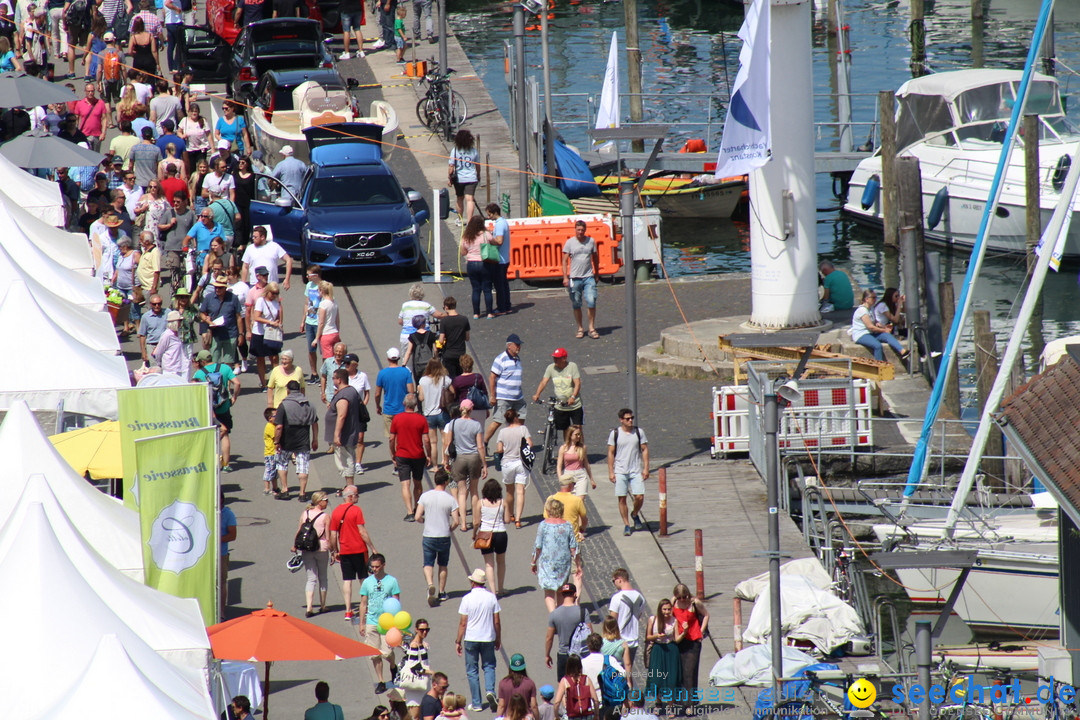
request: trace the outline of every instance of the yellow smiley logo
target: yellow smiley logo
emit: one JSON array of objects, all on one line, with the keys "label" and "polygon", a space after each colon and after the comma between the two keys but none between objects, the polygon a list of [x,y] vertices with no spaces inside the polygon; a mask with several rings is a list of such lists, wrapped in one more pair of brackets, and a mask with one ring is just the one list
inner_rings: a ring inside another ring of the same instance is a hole
[{"label": "yellow smiley logo", "polygon": [[857,680],[849,686],[847,693],[848,698],[853,706],[860,709],[864,709],[872,705],[876,698],[876,687],[866,679],[862,678]]}]

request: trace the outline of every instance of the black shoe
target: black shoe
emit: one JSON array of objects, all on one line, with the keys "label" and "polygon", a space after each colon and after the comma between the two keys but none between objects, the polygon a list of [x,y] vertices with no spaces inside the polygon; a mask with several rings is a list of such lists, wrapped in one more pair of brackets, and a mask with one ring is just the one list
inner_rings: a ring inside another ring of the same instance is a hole
[{"label": "black shoe", "polygon": [[647,529],[645,525],[638,515],[633,516],[634,526],[634,531],[644,531]]},{"label": "black shoe", "polygon": [[378,682],[375,687],[375,693],[377,695],[386,693],[387,689],[385,682]]},{"label": "black shoe", "polygon": [[449,601],[449,597],[447,593],[443,592],[438,595],[438,599],[440,603]]},{"label": "black shoe", "polygon": [[485,696],[488,706],[492,712],[497,712],[497,699],[494,693],[490,691],[488,691]]},{"label": "black shoe", "polygon": [[309,495],[305,493],[304,494],[300,494],[297,499],[301,502],[306,504],[309,500]]},{"label": "black shoe", "polygon": [[391,663],[390,665],[391,683],[396,685],[398,677],[398,667],[394,664]]},{"label": "black shoe", "polygon": [[409,513],[404,516],[403,520],[406,522],[415,522],[415,517],[414,513]]}]

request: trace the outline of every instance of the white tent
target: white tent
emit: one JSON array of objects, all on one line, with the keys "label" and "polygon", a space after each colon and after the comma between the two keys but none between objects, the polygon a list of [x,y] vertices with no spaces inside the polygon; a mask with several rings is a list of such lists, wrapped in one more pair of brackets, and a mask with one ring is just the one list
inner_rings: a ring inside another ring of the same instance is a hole
[{"label": "white tent", "polygon": [[[35,409],[56,409],[62,404],[65,412],[77,413],[115,420],[117,409],[115,389],[131,387],[128,370],[123,356],[108,356],[84,344],[70,334],[52,318],[42,314],[38,317],[17,319],[20,325],[2,328],[9,336],[32,339],[34,351],[0,353],[0,376],[6,379],[0,387],[0,409],[7,408],[16,400],[24,400]],[[42,358],[52,358],[57,362],[42,362]],[[85,278],[94,284],[93,278]]]},{"label": "white tent", "polygon": [[0,187],[12,203],[23,208],[35,217],[54,227],[62,227],[65,221],[63,200],[57,183],[33,175],[20,168],[4,157],[0,155]]},{"label": "white tent", "polygon": [[72,685],[65,687],[62,683],[68,678],[54,678],[49,668],[42,668],[42,677],[49,677],[50,692],[37,694],[41,701],[40,709],[31,715],[18,715],[29,720],[50,720],[54,718],[104,718],[108,717],[123,718],[150,717],[174,720],[217,720],[207,687],[195,687],[176,669],[143,644],[129,651],[115,634],[105,634],[101,639],[90,663]]},{"label": "white tent", "polygon": [[210,661],[210,646],[196,599],[173,597],[123,576],[87,545],[66,517],[48,517],[42,504],[32,497],[41,484],[26,491],[0,534],[0,586],[8,590],[0,595],[0,634],[8,651],[0,653],[0,693],[4,698],[5,716],[25,717],[13,708],[34,707],[40,700],[42,668],[49,667],[50,688],[59,689],[58,678],[75,678],[88,666],[102,634],[114,633],[128,649],[142,641],[193,679],[205,673]]},{"label": "white tent", "polygon": [[30,238],[59,264],[66,268],[80,271],[89,275],[94,265],[88,239],[85,234],[69,232],[40,219],[16,202],[8,195],[0,190],[0,203],[10,214],[15,222],[23,231]]},{"label": "white tent", "polygon": [[[43,250],[27,238],[8,213],[0,207],[0,249],[0,284],[28,276],[32,277],[72,303],[98,309],[104,306],[105,299],[101,281],[80,271],[62,268]],[[12,238],[20,238],[19,242]]]},{"label": "white tent", "polygon": [[5,457],[5,469],[0,482],[0,528],[4,527],[10,519],[20,498],[29,486],[39,483],[46,483],[48,492],[39,489],[37,493],[49,517],[59,511],[72,520],[85,541],[114,567],[140,583],[144,577],[138,513],[99,491],[74,472],[49,441],[25,403],[19,402],[12,407],[0,425],[0,457]]},{"label": "white tent", "polygon": [[45,319],[50,319],[76,340],[96,351],[109,355],[117,355],[120,351],[120,346],[110,314],[102,310],[95,310],[70,303],[55,294],[39,283],[28,277],[24,280],[13,280],[7,283],[0,283],[0,333],[10,337],[18,337],[12,333],[25,331],[29,327],[35,327]]}]

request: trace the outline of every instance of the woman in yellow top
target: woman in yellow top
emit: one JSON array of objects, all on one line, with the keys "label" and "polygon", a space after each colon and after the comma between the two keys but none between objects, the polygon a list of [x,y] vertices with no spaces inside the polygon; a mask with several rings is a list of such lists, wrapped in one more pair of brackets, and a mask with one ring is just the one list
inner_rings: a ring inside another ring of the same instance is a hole
[{"label": "woman in yellow top", "polygon": [[293,350],[285,349],[279,352],[280,363],[273,368],[267,380],[267,399],[268,407],[277,408],[280,403],[288,394],[287,385],[291,380],[296,380],[300,385],[300,391],[305,392],[306,385],[304,371],[295,365]]}]

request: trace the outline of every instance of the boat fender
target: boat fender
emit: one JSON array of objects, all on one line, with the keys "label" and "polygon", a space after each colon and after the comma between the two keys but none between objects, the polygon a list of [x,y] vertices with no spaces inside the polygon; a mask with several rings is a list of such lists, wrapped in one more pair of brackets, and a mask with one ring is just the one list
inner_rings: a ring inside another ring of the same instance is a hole
[{"label": "boat fender", "polygon": [[949,195],[947,187],[942,187],[935,195],[931,208],[927,217],[927,225],[932,231],[939,224],[944,214],[949,202]]},{"label": "boat fender", "polygon": [[1067,154],[1061,156],[1057,162],[1052,178],[1052,186],[1056,192],[1060,192],[1063,188],[1066,177],[1071,166],[1071,157]]},{"label": "boat fender", "polygon": [[703,138],[693,138],[686,141],[686,142],[678,152],[681,153],[702,153],[707,152],[707,146]]},{"label": "boat fender", "polygon": [[870,177],[866,184],[861,200],[861,206],[863,210],[868,210],[876,203],[878,195],[880,191],[880,177],[876,174]]}]

